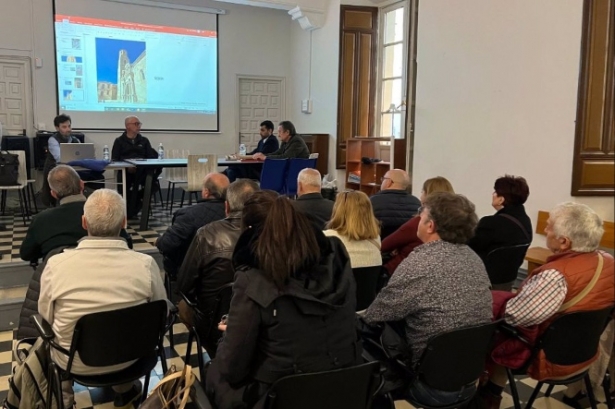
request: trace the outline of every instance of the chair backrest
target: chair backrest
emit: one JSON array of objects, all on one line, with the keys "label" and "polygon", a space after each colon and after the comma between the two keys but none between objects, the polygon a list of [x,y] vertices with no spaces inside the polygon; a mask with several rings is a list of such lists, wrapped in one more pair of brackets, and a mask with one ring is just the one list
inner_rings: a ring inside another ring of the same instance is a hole
[{"label": "chair backrest", "polygon": [[21,150],[9,150],[8,152],[12,154],[18,155],[18,159],[19,163],[17,183],[22,186],[27,185],[27,170],[26,155],[25,151]]},{"label": "chair backrest", "polygon": [[194,155],[188,155],[187,170],[187,177],[188,189],[191,191],[201,191],[202,189],[203,181],[206,175],[213,172],[216,172],[217,168],[217,155],[207,154],[209,155]]},{"label": "chair backrest", "polygon": [[529,244],[522,244],[518,245],[496,248],[488,253],[485,260],[485,266],[490,280],[492,284],[502,284],[514,281],[517,277],[519,269],[524,260]]},{"label": "chair backrest", "polygon": [[421,380],[433,388],[445,391],[458,391],[464,386],[478,379],[483,371],[485,366],[486,358],[491,346],[494,332],[497,326],[497,322],[490,322],[484,324],[460,328],[442,333],[431,338],[420,360],[417,372]]},{"label": "chair backrest", "polygon": [[585,362],[593,358],[597,351],[600,338],[611,315],[613,307],[600,310],[573,312],[559,316],[551,323],[543,334],[537,346],[543,350],[548,361],[558,365],[573,365]]},{"label": "chair backrest", "polygon": [[380,386],[381,380],[379,372],[380,362],[372,362],[353,367],[324,372],[294,375],[282,378],[275,382],[267,394],[265,408],[270,409],[363,409],[371,408],[373,397]]},{"label": "chair backrest", "polygon": [[285,159],[265,159],[260,179],[260,188],[262,189],[273,190],[279,193],[284,193],[287,169],[288,163],[289,161]]},{"label": "chair backrest", "polygon": [[286,175],[286,179],[285,194],[291,196],[295,196],[297,193],[297,179],[300,171],[306,168],[315,168],[316,166],[317,158],[303,159],[298,158],[294,158],[289,160],[288,170]]},{"label": "chair backrest", "polygon": [[[77,322],[73,336],[71,347],[71,356],[77,351],[81,360],[86,366],[108,366],[127,362],[148,356],[153,355],[158,347],[162,345],[167,309],[166,300],[159,300],[131,307],[89,314],[82,317]],[[69,366],[72,361],[69,357]],[[70,367],[66,369],[70,371]]]},{"label": "chair backrest", "polygon": [[[181,181],[186,182],[187,176],[187,168],[164,168],[164,178],[169,181],[174,182]],[[175,149],[167,149],[165,153],[165,158],[170,159],[175,159],[186,158],[189,154],[189,150]]]},{"label": "chair backrest", "polygon": [[357,311],[361,311],[367,308],[374,300],[377,294],[379,279],[381,274],[382,266],[373,266],[369,267],[354,268],[352,269],[356,284]]}]

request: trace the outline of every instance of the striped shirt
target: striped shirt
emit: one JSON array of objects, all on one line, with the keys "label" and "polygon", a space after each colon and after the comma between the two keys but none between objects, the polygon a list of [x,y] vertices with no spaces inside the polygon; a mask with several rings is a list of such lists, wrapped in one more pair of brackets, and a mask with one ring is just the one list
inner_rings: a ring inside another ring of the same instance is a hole
[{"label": "striped shirt", "polygon": [[567,293],[567,286],[564,276],[558,271],[554,269],[550,269],[535,275],[528,279],[526,283],[522,286],[517,296],[509,300],[506,305],[504,318],[507,323],[516,326],[526,327],[539,324],[545,321],[556,313],[563,303]]}]

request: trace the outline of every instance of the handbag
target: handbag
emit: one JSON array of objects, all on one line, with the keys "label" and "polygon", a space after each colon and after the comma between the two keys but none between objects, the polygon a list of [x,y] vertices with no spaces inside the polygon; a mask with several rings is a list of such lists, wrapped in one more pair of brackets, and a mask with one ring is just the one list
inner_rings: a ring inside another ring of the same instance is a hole
[{"label": "handbag", "polygon": [[6,151],[0,151],[0,186],[12,186],[19,185],[18,180],[19,168],[19,164],[18,155],[10,153]]},{"label": "handbag", "polygon": [[174,364],[168,371],[162,379],[151,392],[139,408],[144,409],[185,409],[190,393],[191,388],[195,381],[195,376],[190,365],[185,365],[182,371],[177,371]]}]

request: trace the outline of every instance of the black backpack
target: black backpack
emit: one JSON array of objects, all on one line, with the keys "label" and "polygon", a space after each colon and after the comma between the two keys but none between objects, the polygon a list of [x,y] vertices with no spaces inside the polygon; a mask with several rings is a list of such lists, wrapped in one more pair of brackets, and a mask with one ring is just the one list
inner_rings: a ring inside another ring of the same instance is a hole
[{"label": "black backpack", "polygon": [[19,165],[18,155],[10,153],[6,151],[0,151],[0,186],[13,186],[18,185],[18,181]]}]

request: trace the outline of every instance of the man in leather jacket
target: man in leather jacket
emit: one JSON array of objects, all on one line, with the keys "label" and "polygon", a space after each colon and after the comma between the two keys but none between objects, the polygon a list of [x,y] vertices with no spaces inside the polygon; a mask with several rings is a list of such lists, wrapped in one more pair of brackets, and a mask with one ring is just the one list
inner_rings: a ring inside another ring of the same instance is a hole
[{"label": "man in leather jacket", "polygon": [[[188,250],[178,274],[177,285],[178,291],[197,301],[198,309],[206,316],[215,307],[217,290],[224,285],[233,282],[234,272],[231,262],[233,251],[241,233],[241,215],[244,204],[254,192],[259,189],[257,183],[248,179],[239,179],[228,186],[226,193],[225,209],[226,219],[212,222],[200,228],[197,232]],[[203,344],[210,357],[214,358],[220,334],[218,330],[210,334],[206,333],[208,325],[202,325],[207,328],[200,327],[196,328]],[[189,307],[182,301],[179,305],[180,320],[189,326],[194,325]]]}]

